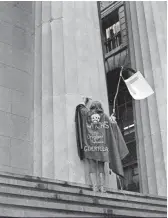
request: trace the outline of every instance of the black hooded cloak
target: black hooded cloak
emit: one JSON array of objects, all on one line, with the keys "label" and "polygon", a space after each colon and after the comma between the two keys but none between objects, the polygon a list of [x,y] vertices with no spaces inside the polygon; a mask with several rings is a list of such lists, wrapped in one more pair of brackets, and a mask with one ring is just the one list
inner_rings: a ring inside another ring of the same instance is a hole
[{"label": "black hooded cloak", "polygon": [[[77,147],[79,156],[82,161],[85,158],[96,160],[104,162],[109,162],[109,166],[112,171],[118,175],[124,177],[123,167],[121,160],[128,154],[128,150],[121,133],[117,125],[117,124],[111,122],[108,116],[104,112],[100,102],[95,101],[97,102],[93,102],[89,110],[83,105],[81,104],[76,107],[75,119],[76,125],[76,129]],[[99,122],[97,124],[93,124],[90,117],[94,114],[99,114],[100,118]],[[95,148],[99,147],[99,150],[95,150]]]}]

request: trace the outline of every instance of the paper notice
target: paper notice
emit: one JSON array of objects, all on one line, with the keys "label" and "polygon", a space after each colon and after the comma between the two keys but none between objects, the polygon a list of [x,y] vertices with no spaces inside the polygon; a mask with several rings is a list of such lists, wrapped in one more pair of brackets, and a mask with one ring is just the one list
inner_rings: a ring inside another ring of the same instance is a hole
[{"label": "paper notice", "polygon": [[140,72],[139,71],[137,72],[129,78],[125,80],[124,80],[127,87],[131,95],[135,100],[139,100],[144,99],[148,97],[154,93],[154,92],[150,86]]}]

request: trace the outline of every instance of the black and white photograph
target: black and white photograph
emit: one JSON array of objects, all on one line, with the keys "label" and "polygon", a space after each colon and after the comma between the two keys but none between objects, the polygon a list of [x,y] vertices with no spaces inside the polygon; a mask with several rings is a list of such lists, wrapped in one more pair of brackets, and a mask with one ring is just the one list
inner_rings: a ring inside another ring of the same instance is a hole
[{"label": "black and white photograph", "polygon": [[167,217],[167,1],[67,1],[0,1],[0,217],[74,217],[134,218],[153,217],[162,218]]}]

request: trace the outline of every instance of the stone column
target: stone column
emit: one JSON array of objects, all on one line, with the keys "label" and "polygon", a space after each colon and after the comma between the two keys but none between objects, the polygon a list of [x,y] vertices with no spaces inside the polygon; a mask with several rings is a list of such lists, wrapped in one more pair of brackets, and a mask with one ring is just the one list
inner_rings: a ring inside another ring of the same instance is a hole
[{"label": "stone column", "polygon": [[54,152],[53,115],[53,96],[52,63],[52,47],[51,27],[50,23],[51,17],[51,2],[36,2],[35,17],[35,63],[34,86],[34,132],[34,171],[35,175],[37,175],[49,178],[53,178],[54,172]]},{"label": "stone column", "polygon": [[65,51],[63,27],[63,2],[56,2],[52,1],[51,4],[51,12],[52,18],[51,22],[52,42],[52,62],[53,96],[53,110],[54,132],[54,144],[55,148],[54,155],[54,163],[55,167],[54,178],[62,180],[69,181],[69,175],[68,142],[68,137],[67,120],[66,101],[66,97],[65,68]]},{"label": "stone column", "polygon": [[[82,183],[87,183],[86,172],[87,174],[87,166],[78,158],[75,130],[75,109],[82,99],[82,95],[89,96],[96,100],[100,100],[103,104],[106,113],[109,114],[108,107],[107,90],[106,85],[100,34],[97,4],[96,2],[36,2],[36,11],[40,11],[41,15],[37,14],[37,18],[42,17],[42,22],[36,25],[36,47],[38,51],[35,62],[36,69],[35,72],[35,90],[39,92],[35,97],[36,113],[40,115],[35,119],[34,152],[34,158],[36,158],[34,167],[36,175],[67,181]],[[110,187],[116,188],[116,180],[113,174],[110,183]],[[37,130],[39,126],[39,133]]]},{"label": "stone column", "polygon": [[42,73],[41,75],[42,69],[42,30],[41,26],[42,14],[42,2],[36,2],[35,5],[35,41],[34,70],[34,148],[34,163],[33,174],[36,176],[42,176],[42,104],[41,100],[42,96]]},{"label": "stone column", "polygon": [[127,2],[126,6],[129,41],[131,63],[132,67],[140,71],[156,93],[145,100],[135,101],[135,119],[137,130],[138,148],[139,164],[141,184],[142,192],[151,194],[166,195],[166,86],[165,82],[166,68],[165,64],[166,62],[166,49],[165,51],[166,43],[166,35],[162,34],[166,31],[163,23],[166,19],[166,14],[165,10],[157,10],[156,8],[162,8],[166,7],[166,2]]},{"label": "stone column", "polygon": [[54,174],[54,152],[55,148],[54,143],[54,135],[53,114],[53,77],[52,72],[53,74],[52,67],[52,45],[51,24],[51,2],[42,2],[42,172],[44,177],[47,177],[52,178]]}]

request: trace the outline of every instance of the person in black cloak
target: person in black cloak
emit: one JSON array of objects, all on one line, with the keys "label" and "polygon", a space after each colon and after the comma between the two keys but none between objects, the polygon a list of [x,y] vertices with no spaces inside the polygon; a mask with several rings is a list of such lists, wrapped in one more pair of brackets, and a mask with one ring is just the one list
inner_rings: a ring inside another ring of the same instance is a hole
[{"label": "person in black cloak", "polygon": [[102,106],[99,102],[92,102],[91,99],[87,98],[85,100],[84,98],[84,103],[80,104],[76,107],[76,116],[75,116],[77,136],[78,153],[81,160],[86,159],[88,160],[89,164],[89,173],[91,182],[93,187],[93,191],[98,191],[97,179],[96,174],[98,170],[99,174],[99,179],[100,189],[103,193],[104,191],[104,182],[105,178],[104,173],[104,162],[108,162],[109,159],[108,154],[108,150],[107,146],[104,145],[104,133],[101,133],[101,126],[100,122],[104,113]]},{"label": "person in black cloak", "polygon": [[[102,105],[99,101],[95,101],[91,102],[88,98],[86,98],[84,104],[79,104],[76,108],[75,120],[76,124],[76,132],[78,153],[81,160],[86,159],[89,161],[90,173],[90,177],[93,189],[93,191],[98,191],[105,192],[105,186],[104,188],[105,180],[104,163],[109,161],[109,165],[113,172],[123,177],[124,175],[122,166],[120,153],[123,153],[123,149],[117,145],[115,137],[113,131],[110,119],[104,112]],[[99,171],[98,182],[97,184],[96,172]]]},{"label": "person in black cloak", "polygon": [[[87,143],[85,143],[84,152],[85,150],[85,158],[88,159],[90,168],[90,177],[92,182],[93,188],[94,191],[98,191],[98,184],[99,184],[99,188],[101,192],[105,192],[105,186],[104,188],[105,180],[104,163],[109,161],[109,150],[108,146],[105,141],[105,134],[106,130],[108,127],[108,121],[106,120],[107,116],[104,112],[104,111],[100,102],[98,101],[93,101],[90,107],[90,110],[88,114],[86,126],[88,127],[86,128],[87,134]],[[98,183],[97,185],[97,181],[96,174],[98,171]]]}]

